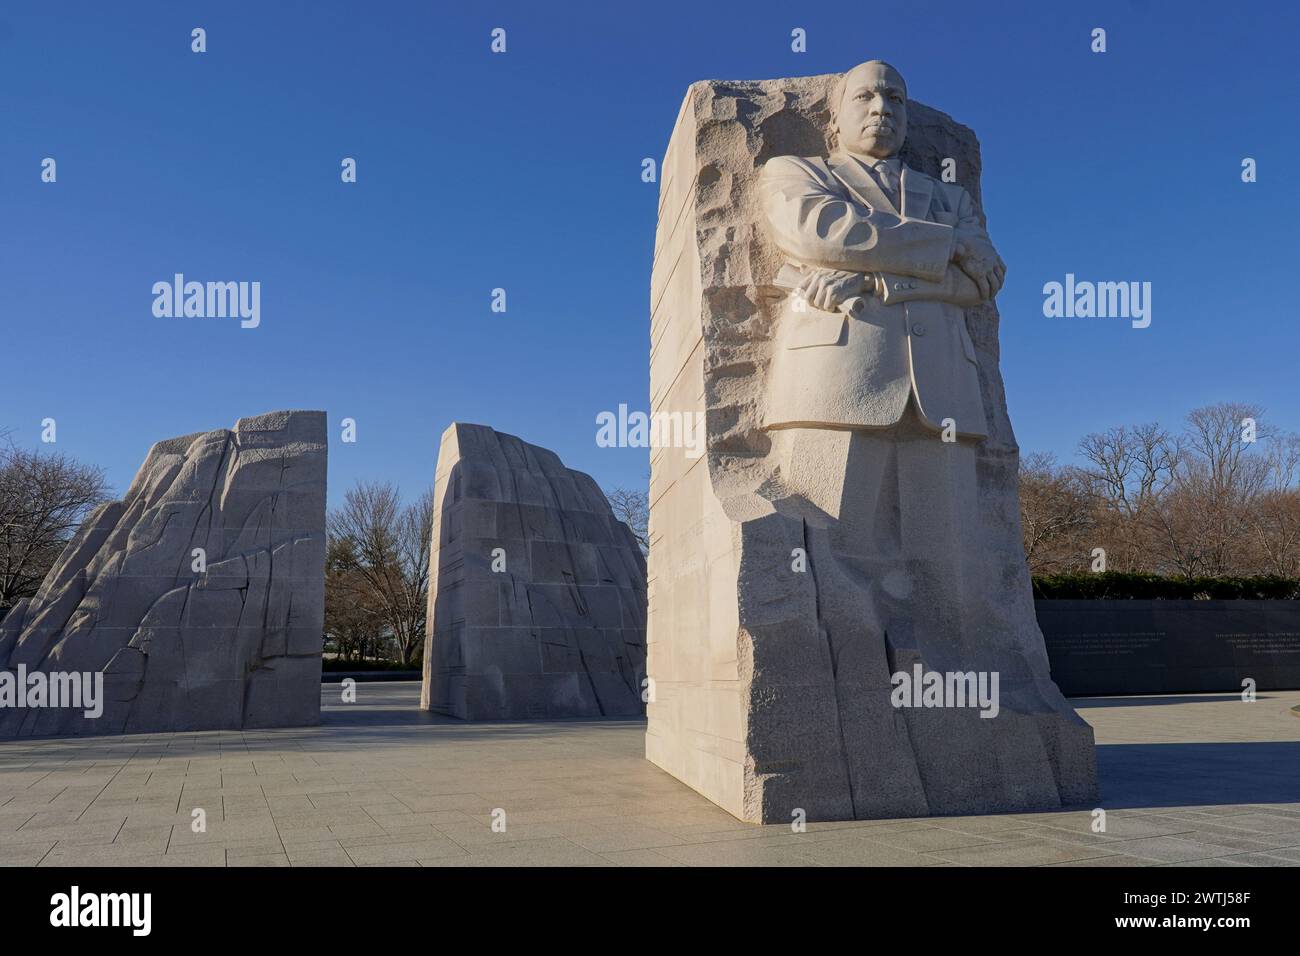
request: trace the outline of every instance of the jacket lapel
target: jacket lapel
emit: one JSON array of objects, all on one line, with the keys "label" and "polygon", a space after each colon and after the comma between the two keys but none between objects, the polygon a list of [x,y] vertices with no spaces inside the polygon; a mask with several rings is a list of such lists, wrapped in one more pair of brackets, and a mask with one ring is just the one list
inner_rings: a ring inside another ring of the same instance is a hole
[{"label": "jacket lapel", "polygon": [[902,215],[910,219],[927,220],[933,191],[933,182],[930,177],[910,169],[904,163],[901,174]]},{"label": "jacket lapel", "polygon": [[860,161],[851,156],[841,154],[830,157],[829,166],[833,174],[856,199],[873,209],[880,209],[897,215],[901,212],[890,202],[871,175]]}]

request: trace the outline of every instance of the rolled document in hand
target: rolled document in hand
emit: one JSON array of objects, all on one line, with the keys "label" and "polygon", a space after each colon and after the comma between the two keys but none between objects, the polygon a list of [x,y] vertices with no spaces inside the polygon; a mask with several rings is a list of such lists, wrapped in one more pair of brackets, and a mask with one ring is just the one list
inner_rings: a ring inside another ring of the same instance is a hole
[{"label": "rolled document in hand", "polygon": [[[789,290],[796,290],[805,279],[805,275],[799,267],[790,263],[787,263],[781,267],[773,283],[778,287]],[[840,312],[853,316],[860,315],[866,306],[866,298],[861,296],[853,296],[839,303],[837,308]],[[869,288],[874,281],[872,276],[866,277]]]}]

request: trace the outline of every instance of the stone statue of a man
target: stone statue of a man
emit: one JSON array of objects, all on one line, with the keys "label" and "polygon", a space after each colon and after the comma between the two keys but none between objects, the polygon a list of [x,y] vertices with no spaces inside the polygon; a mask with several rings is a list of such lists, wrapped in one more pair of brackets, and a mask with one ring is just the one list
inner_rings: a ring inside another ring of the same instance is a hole
[{"label": "stone statue of a man", "polygon": [[899,425],[911,404],[920,422],[939,432],[951,418],[950,432],[979,439],[987,434],[974,349],[965,327],[962,309],[990,299],[1000,290],[1005,272],[968,193],[960,185],[944,183],[903,165],[898,156],[907,132],[906,87],[898,71],[882,61],[870,61],[851,70],[832,97],[839,150],[828,159],[779,156],[765,164],[762,185],[765,213],[775,244],[802,270],[768,388],[771,398],[765,422],[768,428],[878,429]]},{"label": "stone statue of a man", "polygon": [[[948,711],[901,712],[891,700],[892,674],[995,671],[1010,705],[1002,720],[1020,721],[1025,713],[1068,709],[1047,678],[1041,651],[1031,660],[1016,652],[1027,622],[1009,619],[995,597],[1004,586],[990,569],[979,511],[977,449],[989,434],[976,355],[963,310],[990,300],[1002,287],[1005,271],[967,191],[907,167],[897,158],[908,128],[905,80],[889,64],[871,60],[852,69],[830,96],[838,145],[828,158],[780,156],[767,161],[760,177],[760,196],[771,239],[788,260],[777,282],[792,291],[779,311],[764,419],[779,470],[773,497],[780,511],[802,520],[810,568],[816,580],[819,630],[826,645],[854,812],[857,817],[920,815],[946,804],[967,806],[984,770],[977,765],[990,723]],[[1014,805],[1011,796],[990,793],[990,804]],[[936,750],[925,741],[949,740]]]}]

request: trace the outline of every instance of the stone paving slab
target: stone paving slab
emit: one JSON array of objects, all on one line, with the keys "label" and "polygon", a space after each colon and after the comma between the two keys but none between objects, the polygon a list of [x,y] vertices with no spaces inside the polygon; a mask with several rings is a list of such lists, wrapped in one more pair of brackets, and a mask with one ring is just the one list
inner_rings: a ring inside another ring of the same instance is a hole
[{"label": "stone paving slab", "polygon": [[[0,866],[1133,866],[1300,866],[1300,719],[1300,692],[1266,692],[1251,704],[1232,694],[1074,700],[1096,732],[1106,829],[1096,834],[1092,808],[985,816],[808,824],[806,832],[742,823],[643,759],[644,722],[638,719],[469,724],[418,712],[418,683],[358,683],[356,704],[341,704],[339,684],[322,687],[323,724],[316,728],[0,741]],[[195,809],[206,811],[206,832],[196,833],[191,826]]]}]

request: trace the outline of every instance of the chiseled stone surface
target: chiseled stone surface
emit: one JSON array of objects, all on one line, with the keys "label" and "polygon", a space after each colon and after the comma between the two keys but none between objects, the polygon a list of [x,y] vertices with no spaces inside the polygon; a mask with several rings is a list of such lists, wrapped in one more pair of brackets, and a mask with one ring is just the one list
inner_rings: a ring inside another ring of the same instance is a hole
[{"label": "chiseled stone surface", "polygon": [[[155,443],[123,499],[100,506],[78,531],[31,601],[19,602],[0,625],[0,666],[10,671],[104,672],[103,716],[88,720],[81,709],[26,708],[0,711],[0,736],[128,733],[305,725],[318,723],[323,621],[327,437],[324,411],[279,411],[239,420],[233,430],[219,429]],[[202,549],[204,570],[196,571],[195,549]]]},{"label": "chiseled stone surface", "polygon": [[[757,822],[860,819],[1056,808],[1096,799],[1094,735],[1052,684],[1023,556],[1017,502],[1017,454],[998,365],[998,314],[988,294],[1002,279],[980,210],[980,153],[974,133],[936,110],[906,101],[906,144],[878,179],[840,151],[872,139],[867,100],[839,96],[838,75],[789,79],[696,83],[687,93],[664,159],[651,291],[651,404],[654,414],[704,412],[707,454],[697,459],[668,446],[652,451],[647,669],[655,694],[648,706],[646,757],[741,819]],[[920,664],[928,671],[998,673],[1001,711],[991,720],[968,708],[895,708],[890,676]],[[870,93],[902,81],[885,69],[865,65],[851,73]],[[786,273],[821,269],[801,310]],[[955,419],[955,441],[940,440],[944,419]],[[943,160],[955,160],[956,183],[942,179]],[[836,108],[851,119],[848,136],[837,130]]]},{"label": "chiseled stone surface", "polygon": [[453,423],[442,436],[435,485],[436,508],[432,533],[428,619],[421,707],[468,720],[614,716],[643,714],[645,618],[645,563],[631,530],[614,516],[602,491],[588,475],[566,468],[555,453],[481,425]]}]

